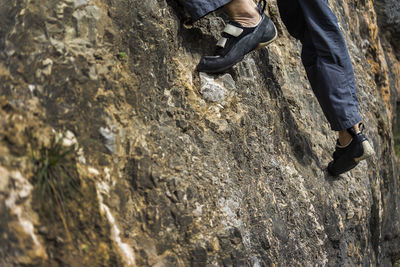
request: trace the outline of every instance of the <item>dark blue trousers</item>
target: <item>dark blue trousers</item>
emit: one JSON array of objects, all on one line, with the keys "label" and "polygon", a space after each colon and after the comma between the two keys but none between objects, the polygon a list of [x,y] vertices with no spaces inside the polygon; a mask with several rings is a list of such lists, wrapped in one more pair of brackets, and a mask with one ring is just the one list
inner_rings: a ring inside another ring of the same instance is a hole
[{"label": "dark blue trousers", "polygon": [[[336,17],[328,6],[327,0],[278,0],[278,4],[281,17],[291,35],[301,41],[302,45],[302,61],[312,88],[332,129],[337,131],[348,129],[362,120],[358,112],[358,103],[353,69],[344,38],[340,30]],[[216,10],[231,1],[229,0],[184,0],[186,7],[194,19],[198,19],[210,12]]]}]

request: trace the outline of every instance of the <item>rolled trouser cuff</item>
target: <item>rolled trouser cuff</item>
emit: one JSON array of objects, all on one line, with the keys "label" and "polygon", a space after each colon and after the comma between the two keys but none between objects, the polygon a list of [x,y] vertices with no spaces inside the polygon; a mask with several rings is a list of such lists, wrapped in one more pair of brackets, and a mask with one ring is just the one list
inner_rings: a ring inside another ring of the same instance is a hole
[{"label": "rolled trouser cuff", "polygon": [[190,14],[193,20],[197,20],[211,12],[214,11],[232,1],[230,0],[184,0],[183,2],[185,6]]},{"label": "rolled trouser cuff", "polygon": [[361,117],[360,116],[357,111],[353,116],[354,117],[345,121],[341,121],[340,123],[335,123],[337,124],[332,123],[330,124],[332,130],[337,131],[347,130],[347,129],[351,128],[362,121]]}]

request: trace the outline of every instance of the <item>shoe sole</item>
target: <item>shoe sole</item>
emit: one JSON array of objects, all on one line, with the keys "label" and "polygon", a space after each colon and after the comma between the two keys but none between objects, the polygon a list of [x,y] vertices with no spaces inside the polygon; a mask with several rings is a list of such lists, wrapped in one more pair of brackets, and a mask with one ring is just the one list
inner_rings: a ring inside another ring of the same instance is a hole
[{"label": "shoe sole", "polygon": [[[244,56],[242,57],[238,60],[234,62],[233,63],[223,67],[223,68],[218,69],[214,70],[206,70],[208,71],[203,70],[199,70],[199,72],[212,73],[220,73],[224,72],[229,69],[233,67],[236,64],[244,59]],[[250,50],[249,54],[251,52]]]},{"label": "shoe sole", "polygon": [[357,164],[358,163],[362,160],[366,159],[370,157],[374,154],[374,151],[372,147],[366,139],[362,144],[364,153],[363,154],[361,157],[354,158],[354,160]]}]

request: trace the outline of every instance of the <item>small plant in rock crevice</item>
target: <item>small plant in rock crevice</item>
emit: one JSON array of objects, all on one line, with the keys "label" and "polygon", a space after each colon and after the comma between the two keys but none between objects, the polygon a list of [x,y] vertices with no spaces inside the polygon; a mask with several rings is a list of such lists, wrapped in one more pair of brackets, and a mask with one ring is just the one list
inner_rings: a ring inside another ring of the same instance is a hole
[{"label": "small plant in rock crevice", "polygon": [[127,58],[127,53],[122,51],[117,54],[118,59],[122,60],[126,60]]},{"label": "small plant in rock crevice", "polygon": [[67,237],[70,241],[72,241],[67,222],[67,214],[65,206],[66,200],[71,198],[75,193],[79,192],[79,187],[80,185],[79,178],[76,172],[76,166],[75,162],[76,150],[76,146],[65,147],[62,142],[62,138],[53,137],[48,147],[44,147],[44,146],[37,150],[32,149],[32,159],[35,166],[34,179],[34,193],[39,203],[40,208],[47,213],[51,215],[57,214],[61,220],[65,229]]}]

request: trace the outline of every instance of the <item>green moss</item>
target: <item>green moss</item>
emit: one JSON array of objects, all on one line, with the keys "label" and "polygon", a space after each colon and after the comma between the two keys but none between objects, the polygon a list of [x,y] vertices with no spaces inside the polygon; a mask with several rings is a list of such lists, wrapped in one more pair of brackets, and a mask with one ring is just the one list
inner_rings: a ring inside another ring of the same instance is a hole
[{"label": "green moss", "polygon": [[269,12],[270,10],[270,14],[273,16],[276,16],[278,13],[277,9],[273,7],[270,7]]},{"label": "green moss", "polygon": [[126,52],[119,52],[117,56],[120,60],[123,60],[127,58],[127,56]]}]

